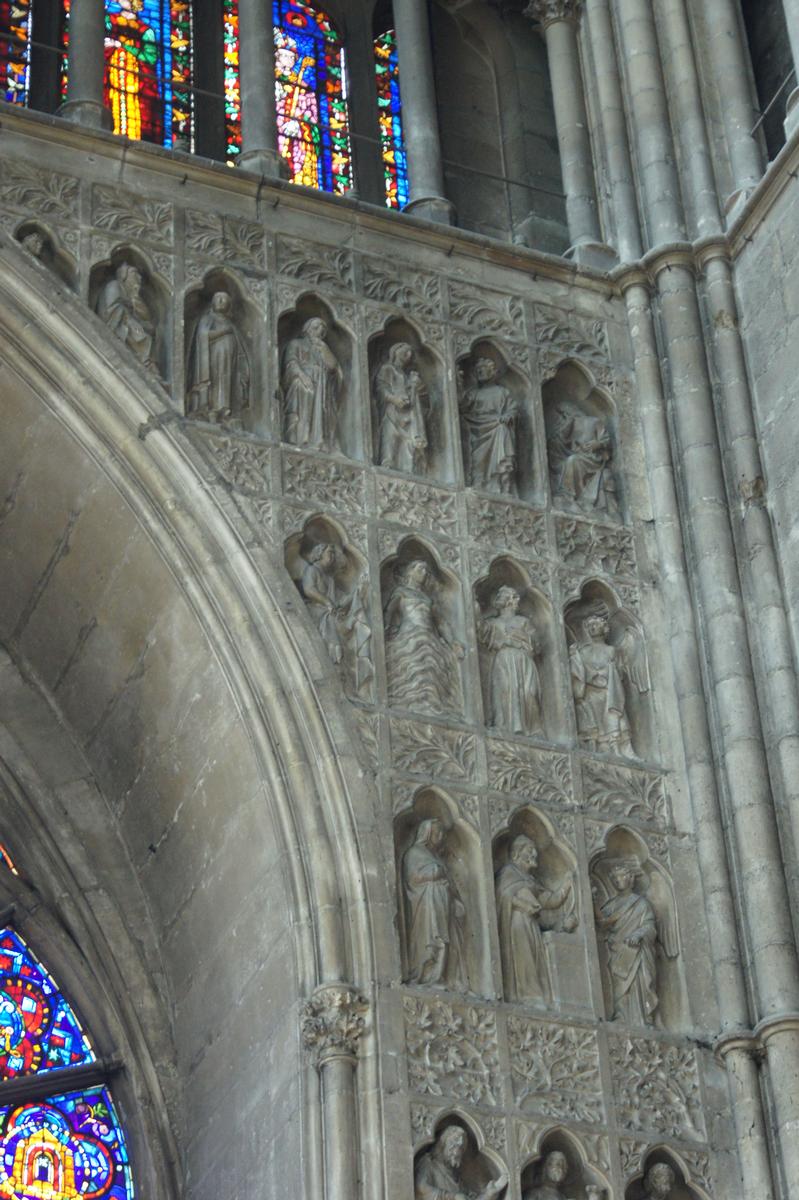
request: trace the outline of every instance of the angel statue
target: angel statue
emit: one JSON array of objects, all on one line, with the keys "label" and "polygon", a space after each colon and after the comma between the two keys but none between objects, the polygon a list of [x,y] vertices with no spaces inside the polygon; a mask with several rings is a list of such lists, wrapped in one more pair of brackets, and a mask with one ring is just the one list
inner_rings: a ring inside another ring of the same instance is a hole
[{"label": "angel statue", "polygon": [[463,1180],[461,1168],[467,1145],[467,1136],[463,1129],[453,1124],[440,1133],[431,1149],[421,1156],[415,1168],[414,1191],[414,1200],[493,1200],[505,1190],[509,1179],[504,1174],[478,1190],[468,1186]]},{"label": "angel statue", "polygon": [[[657,956],[658,945],[667,958],[674,959],[679,953],[675,908],[670,886],[657,868],[634,857],[607,860],[597,868],[593,892],[597,927],[605,934],[613,1001],[612,1020],[622,1020],[631,1025],[655,1025],[659,1006]],[[644,881],[641,886],[646,895],[634,890],[638,879]]]},{"label": "angel statue", "polygon": [[603,600],[594,600],[584,607],[576,622],[570,622],[573,640],[569,651],[572,688],[575,705],[579,741],[591,751],[609,752],[628,757],[635,757],[628,712],[628,689],[635,689],[640,695],[647,694],[650,686],[644,646],[638,624],[623,610],[616,610],[612,631],[609,608]]}]

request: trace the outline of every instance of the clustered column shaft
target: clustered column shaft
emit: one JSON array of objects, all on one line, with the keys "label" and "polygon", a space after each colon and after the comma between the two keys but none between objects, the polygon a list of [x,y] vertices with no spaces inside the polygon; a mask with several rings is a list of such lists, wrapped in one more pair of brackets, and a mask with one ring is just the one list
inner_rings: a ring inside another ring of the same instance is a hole
[{"label": "clustered column shaft", "polygon": [[274,39],[271,4],[260,0],[239,0],[239,35],[242,147],[238,165],[268,177],[278,177],[280,164],[277,146],[277,123],[276,119]]},{"label": "clustered column shaft", "polygon": [[707,20],[708,47],[721,99],[721,112],[730,159],[733,189],[726,204],[730,209],[739,198],[744,198],[752,191],[762,174],[763,166],[761,149],[752,133],[758,115],[750,80],[750,72],[738,5],[732,0],[706,0],[705,5]]},{"label": "clustered column shaft", "polygon": [[403,105],[403,128],[409,175],[410,197],[406,210],[440,223],[451,224],[453,214],[452,205],[445,198],[443,167],[438,121],[428,12],[425,0],[394,0],[394,15]]},{"label": "clustered column shaft", "polygon": [[72,0],[69,17],[69,63],[67,97],[60,111],[65,118],[92,128],[111,128],[111,115],[104,103],[104,61],[105,15],[104,0]]}]

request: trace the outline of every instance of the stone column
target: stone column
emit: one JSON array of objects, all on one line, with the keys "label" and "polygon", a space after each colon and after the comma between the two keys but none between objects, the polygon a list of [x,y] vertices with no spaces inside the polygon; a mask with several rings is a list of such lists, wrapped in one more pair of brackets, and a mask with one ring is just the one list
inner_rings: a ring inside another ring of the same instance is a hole
[{"label": "stone column", "polygon": [[270,178],[277,178],[280,174],[280,162],[277,146],[277,129],[275,99],[275,76],[274,37],[271,5],[263,0],[239,0],[239,35],[242,150],[237,163],[240,167]]},{"label": "stone column", "polygon": [[723,775],[735,853],[742,919],[746,927],[751,976],[761,1039],[766,1046],[778,1142],[786,1178],[799,1179],[799,1140],[796,1136],[799,1065],[799,1033],[791,1023],[799,1010],[799,966],[771,785],[716,427],[713,396],[690,252],[673,250],[652,260],[660,301],[662,339],[669,366],[671,421],[687,523],[687,538],[693,549],[692,571],[714,717],[715,753]]},{"label": "stone column", "polygon": [[710,936],[709,947],[722,1033],[718,1049],[730,1075],[734,1118],[744,1183],[744,1195],[774,1200],[765,1116],[762,1104],[758,1068],[759,1043],[751,1031],[751,1016],[741,959],[721,806],[712,757],[712,736],[708,721],[708,702],[703,682],[698,639],[682,533],[658,347],[647,275],[637,270],[620,281],[626,302],[635,364],[636,402],[641,418],[663,596],[669,623],[669,640],[689,786]]},{"label": "stone column", "polygon": [[617,56],[608,0],[585,0],[585,17],[596,69],[598,101],[604,136],[611,196],[616,228],[616,248],[621,262],[631,262],[640,258],[642,251],[640,224]]},{"label": "stone column", "polygon": [[694,236],[705,237],[721,231],[721,218],[700,86],[691,38],[691,32],[684,0],[660,0],[658,7],[662,52],[666,73],[670,81],[671,110],[682,148],[681,169],[686,203],[691,216]]},{"label": "stone column", "polygon": [[112,115],[104,103],[104,62],[105,14],[104,0],[73,0],[70,10],[69,22],[68,78],[67,97],[58,114],[73,122],[97,129],[112,129]]},{"label": "stone column", "polygon": [[365,1030],[368,1001],[351,984],[333,983],[319,986],[306,1004],[302,1014],[302,1033],[305,1046],[311,1053],[320,1076],[324,1145],[325,1183],[324,1200],[356,1200],[360,1193],[359,1182],[357,1130],[358,1124],[355,1084],[355,1074],[359,1042]]},{"label": "stone column", "polygon": [[786,136],[790,137],[793,132],[799,124],[799,0],[783,0],[786,24],[794,65],[797,75],[794,80],[794,85],[787,98],[785,124]]},{"label": "stone column", "polygon": [[722,117],[730,160],[733,188],[725,203],[725,211],[732,217],[737,204],[745,200],[762,176],[764,167],[762,150],[752,132],[759,115],[751,84],[749,58],[737,0],[705,0],[707,44],[720,96]]},{"label": "stone column", "polygon": [[426,0],[394,0],[393,6],[402,99],[402,117],[409,176],[410,198],[405,211],[438,223],[451,224],[454,218],[454,206],[446,199],[435,90],[430,29]]},{"label": "stone column", "polygon": [[631,116],[636,146],[638,169],[643,191],[644,221],[649,247],[680,241],[685,237],[680,190],[670,126],[670,119],[657,38],[652,0],[616,0],[621,53],[626,65],[627,109]]},{"label": "stone column", "polygon": [[524,14],[543,27],[546,43],[569,231],[571,245],[567,254],[580,262],[606,269],[615,263],[615,255],[602,241],[598,209],[592,151],[581,69],[577,32],[582,0],[531,0]]}]

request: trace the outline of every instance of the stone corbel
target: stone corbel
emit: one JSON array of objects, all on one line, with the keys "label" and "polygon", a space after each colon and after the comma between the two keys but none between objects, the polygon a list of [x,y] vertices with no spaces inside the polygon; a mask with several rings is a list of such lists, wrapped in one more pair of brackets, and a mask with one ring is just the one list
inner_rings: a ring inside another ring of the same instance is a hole
[{"label": "stone corbel", "polygon": [[583,0],[529,0],[527,7],[524,11],[524,15],[545,29],[551,24],[562,21],[579,22],[581,14]]}]

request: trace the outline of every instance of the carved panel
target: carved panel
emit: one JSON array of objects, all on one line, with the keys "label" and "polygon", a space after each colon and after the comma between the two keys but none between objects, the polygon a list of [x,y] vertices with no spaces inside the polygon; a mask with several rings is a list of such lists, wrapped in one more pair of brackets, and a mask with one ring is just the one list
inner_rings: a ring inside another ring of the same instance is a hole
[{"label": "carved panel", "polygon": [[525,559],[547,553],[546,520],[543,513],[531,511],[528,506],[487,499],[473,494],[469,498],[469,528],[472,536],[491,544],[495,555],[504,551],[513,551]]},{"label": "carved panel", "polygon": [[664,779],[660,776],[587,758],[582,764],[583,787],[586,807],[609,818],[632,818],[664,827],[671,827],[671,810]]},{"label": "carved panel", "polygon": [[270,449],[265,446],[246,439],[229,436],[222,437],[203,435],[197,438],[198,443],[212,456],[216,469],[225,481],[241,492],[253,496],[259,496],[269,491],[270,465]]},{"label": "carved panel", "polygon": [[286,496],[305,500],[312,498],[329,508],[347,511],[363,512],[364,502],[364,473],[339,461],[329,461],[289,452],[283,452],[283,489]]},{"label": "carved panel", "polygon": [[558,549],[562,559],[570,568],[580,571],[597,571],[613,575],[635,575],[636,565],[633,539],[629,530],[605,526],[569,517],[557,517],[556,524]]},{"label": "carved panel", "polygon": [[550,1118],[594,1122],[604,1119],[597,1036],[592,1030],[508,1017],[508,1029],[514,1096],[518,1106],[542,1109]]},{"label": "carved panel", "polygon": [[457,498],[455,494],[419,483],[377,476],[378,514],[384,519],[397,522],[409,527],[424,529],[447,536],[457,536],[458,528]]},{"label": "carved panel", "polygon": [[362,263],[363,292],[371,300],[403,308],[415,316],[427,320],[441,317],[441,300],[439,279],[435,276],[423,271],[396,265],[377,258],[363,257]]},{"label": "carved panel", "polygon": [[377,771],[379,764],[379,726],[377,714],[366,711],[360,708],[354,708],[353,712],[356,725],[363,747],[372,770]]},{"label": "carved panel", "polygon": [[432,1140],[435,1130],[436,1119],[439,1108],[429,1105],[415,1102],[410,1105],[410,1120],[413,1146],[414,1150],[424,1142]]},{"label": "carved panel", "polygon": [[489,786],[499,791],[512,793],[525,799],[554,804],[573,805],[571,768],[568,756],[545,751],[536,750],[526,746],[497,739],[488,739],[488,758]]},{"label": "carved panel", "polygon": [[651,1130],[676,1137],[703,1139],[705,1131],[701,1102],[698,1064],[693,1050],[687,1047],[660,1042],[654,1039],[612,1038],[608,1040],[619,1124],[633,1130]]},{"label": "carved panel", "polygon": [[534,305],[536,336],[539,349],[539,365],[543,379],[549,377],[565,359],[575,359],[587,366],[592,372],[597,381],[608,384],[611,380],[607,331],[604,321],[589,318],[546,305]]},{"label": "carved panel", "polygon": [[264,233],[260,225],[234,217],[225,217],[218,213],[193,210],[187,210],[185,216],[186,223],[185,242],[188,250],[214,259],[234,262],[264,268]]},{"label": "carved panel", "polygon": [[365,1031],[368,999],[348,984],[332,984],[319,987],[305,1004],[301,1016],[303,1042],[319,1066],[329,1057],[356,1057],[360,1041]]},{"label": "carved panel", "polygon": [[[508,827],[515,812],[524,806],[524,802],[519,799],[501,798],[493,796],[489,798],[489,818],[491,837],[494,838],[499,831]],[[575,821],[572,814],[567,812],[548,810],[547,817],[569,845],[574,848],[576,833]]]},{"label": "carved panel", "polygon": [[277,260],[279,273],[316,286],[353,290],[353,258],[350,251],[340,247],[328,246],[291,237],[279,235],[277,239]]},{"label": "carved panel", "polygon": [[421,723],[400,719],[392,719],[390,726],[393,763],[397,769],[411,773],[446,777],[455,780],[473,780],[476,774],[477,757],[476,752],[476,740],[473,734],[427,723]]},{"label": "carved panel", "polygon": [[406,996],[403,1001],[410,1088],[417,1093],[457,1098],[476,1104],[496,1106],[502,1102],[501,1079],[498,1055],[496,1018],[493,1012],[473,1006]]},{"label": "carved panel", "polygon": [[77,217],[79,194],[79,184],[76,178],[58,173],[41,170],[27,162],[4,158],[0,164],[0,198],[4,204],[17,208],[27,214],[32,210],[43,215],[48,215],[59,220],[71,220]]},{"label": "carved panel", "polygon": [[466,326],[482,335],[499,334],[511,338],[524,337],[523,309],[519,298],[485,288],[476,291],[469,285],[451,279],[449,283],[450,314],[453,321]]},{"label": "carved panel", "polygon": [[156,201],[116,188],[95,184],[92,191],[92,221],[96,227],[114,232],[118,236],[128,239],[167,245],[173,244],[173,209],[171,203]]}]

